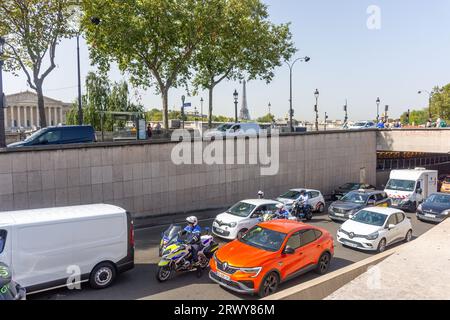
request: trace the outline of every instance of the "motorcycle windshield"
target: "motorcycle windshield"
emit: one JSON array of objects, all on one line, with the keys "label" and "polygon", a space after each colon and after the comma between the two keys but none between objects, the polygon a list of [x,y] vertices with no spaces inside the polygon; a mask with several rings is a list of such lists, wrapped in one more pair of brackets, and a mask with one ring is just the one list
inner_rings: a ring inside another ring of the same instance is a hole
[{"label": "motorcycle windshield", "polygon": [[164,233],[164,237],[167,239],[168,239],[168,244],[171,244],[177,242],[179,235],[180,231],[182,231],[182,227],[180,226],[171,225]]}]

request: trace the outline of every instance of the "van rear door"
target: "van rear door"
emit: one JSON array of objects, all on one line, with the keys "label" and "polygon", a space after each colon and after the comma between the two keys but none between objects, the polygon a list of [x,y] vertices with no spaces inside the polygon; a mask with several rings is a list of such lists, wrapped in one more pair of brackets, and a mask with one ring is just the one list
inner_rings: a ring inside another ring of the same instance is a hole
[{"label": "van rear door", "polygon": [[1,262],[11,267],[12,263],[12,259],[11,256],[12,252],[11,248],[12,242],[11,231],[10,233],[11,227],[1,227],[0,225],[0,262]]}]

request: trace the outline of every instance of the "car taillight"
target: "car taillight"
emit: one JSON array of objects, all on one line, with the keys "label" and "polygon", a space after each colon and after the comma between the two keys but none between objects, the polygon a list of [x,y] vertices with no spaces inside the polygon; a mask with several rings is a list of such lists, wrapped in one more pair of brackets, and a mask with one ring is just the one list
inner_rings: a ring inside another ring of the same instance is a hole
[{"label": "car taillight", "polygon": [[133,223],[131,223],[130,228],[130,245],[134,247],[135,246],[134,233],[134,227]]}]

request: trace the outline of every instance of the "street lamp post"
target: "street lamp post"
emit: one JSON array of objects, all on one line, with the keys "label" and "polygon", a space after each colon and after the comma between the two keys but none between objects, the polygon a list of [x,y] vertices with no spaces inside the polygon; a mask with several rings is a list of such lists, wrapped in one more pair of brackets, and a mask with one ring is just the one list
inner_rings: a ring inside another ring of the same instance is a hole
[{"label": "street lamp post", "polygon": [[381,101],[379,97],[378,97],[376,101],[377,107],[377,116],[376,121],[378,124],[380,116],[379,110],[379,108]]},{"label": "street lamp post", "polygon": [[325,132],[327,129],[327,124],[328,116],[326,111],[325,113],[325,117],[324,128]]},{"label": "street lamp post", "polygon": [[432,97],[432,93],[426,90],[422,90],[418,91],[418,94],[427,93],[429,97],[429,108],[428,106],[429,112],[429,119],[432,119],[431,105]]},{"label": "street lamp post", "polygon": [[80,53],[79,38],[80,36],[78,32],[77,37],[77,61],[78,81],[78,124],[81,126],[83,123],[83,113],[82,106],[81,87],[81,79],[80,60]]},{"label": "street lamp post", "polygon": [[269,101],[268,107],[269,117],[271,114],[271,104]]},{"label": "street lamp post", "polygon": [[306,57],[299,58],[294,61],[295,62],[290,63],[286,61],[286,63],[289,67],[290,71],[290,98],[289,100],[290,104],[289,115],[290,131],[292,132],[294,131],[293,124],[293,97],[292,93],[293,89],[293,68],[296,62],[301,61],[305,62],[309,62],[310,61],[310,57],[304,56]]},{"label": "street lamp post", "polygon": [[201,119],[202,124],[203,122],[203,106],[204,100],[202,97],[200,101],[201,105],[201,115],[200,113]]},{"label": "street lamp post", "polygon": [[344,106],[345,117],[344,120],[344,124],[347,124],[348,120],[348,104],[346,99],[346,102]]},{"label": "street lamp post", "polygon": [[4,97],[3,86],[2,78],[3,64],[3,59],[5,40],[4,38],[0,37],[0,148],[2,148],[6,147],[6,136],[4,122],[4,108],[7,106],[4,106],[4,101],[5,101]]},{"label": "street lamp post", "polygon": [[386,105],[385,108],[385,122],[388,123],[389,118],[388,114],[389,110],[389,105]]},{"label": "street lamp post", "polygon": [[316,114],[316,118],[315,123],[316,131],[319,131],[319,126],[318,122],[319,118],[318,111],[318,104],[319,92],[317,88],[314,94],[316,100],[315,109],[314,109]]},{"label": "street lamp post", "polygon": [[181,115],[182,119],[182,129],[186,128],[185,127],[185,118],[184,114],[185,100],[185,95],[182,95],[181,99],[182,99]]},{"label": "street lamp post", "polygon": [[236,89],[233,94],[234,98],[235,110],[235,123],[238,123],[238,115],[237,111],[238,105],[238,93]]}]

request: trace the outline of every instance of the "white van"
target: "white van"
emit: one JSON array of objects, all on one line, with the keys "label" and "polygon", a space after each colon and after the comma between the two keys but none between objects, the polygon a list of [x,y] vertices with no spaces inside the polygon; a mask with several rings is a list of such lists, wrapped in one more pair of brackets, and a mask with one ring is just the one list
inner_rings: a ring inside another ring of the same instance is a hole
[{"label": "white van", "polygon": [[118,274],[134,268],[134,237],[133,222],[130,214],[123,209],[112,205],[99,204],[91,205],[6,212],[0,212],[0,261],[11,267],[14,281],[25,287],[28,294],[89,282],[93,288],[102,289],[111,285]]},{"label": "white van", "polygon": [[427,170],[424,168],[418,168],[411,170],[393,170],[390,175],[390,179],[385,188],[385,191],[390,199],[392,199],[392,207],[398,208],[407,211],[415,212],[419,204],[430,195],[437,192],[438,175],[438,171],[432,170]]},{"label": "white van", "polygon": [[205,138],[220,137],[238,137],[243,136],[254,137],[259,135],[261,129],[258,123],[225,123],[216,128],[217,129],[207,131],[204,135]]}]

